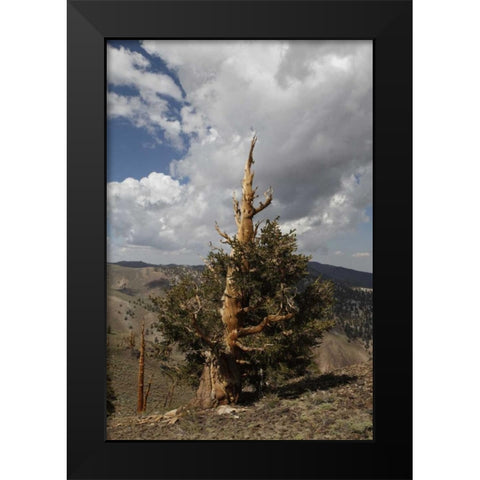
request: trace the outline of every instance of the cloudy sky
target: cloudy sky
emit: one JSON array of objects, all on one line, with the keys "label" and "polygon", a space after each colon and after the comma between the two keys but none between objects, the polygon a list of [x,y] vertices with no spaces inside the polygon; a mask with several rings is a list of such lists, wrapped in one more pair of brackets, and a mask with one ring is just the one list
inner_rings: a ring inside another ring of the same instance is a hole
[{"label": "cloudy sky", "polygon": [[211,241],[220,244],[214,226],[216,220],[224,231],[234,234],[235,226],[232,211],[232,191],[240,193],[243,170],[253,132],[259,137],[254,156],[255,181],[260,192],[273,187],[274,201],[262,214],[267,218],[279,217],[284,230],[295,227],[300,251],[320,262],[372,272],[372,43],[368,41],[163,41],[111,41],[107,46],[107,237],[109,261],[138,260],[154,263],[201,264]]}]

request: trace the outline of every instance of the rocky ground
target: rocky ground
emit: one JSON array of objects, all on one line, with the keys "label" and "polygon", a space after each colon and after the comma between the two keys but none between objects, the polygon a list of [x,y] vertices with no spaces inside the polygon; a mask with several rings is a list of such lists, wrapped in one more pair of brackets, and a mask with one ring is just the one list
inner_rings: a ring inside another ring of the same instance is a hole
[{"label": "rocky ground", "polygon": [[[107,439],[112,440],[337,440],[373,440],[373,375],[371,362],[353,365],[324,374],[300,378],[265,394],[260,400],[232,407],[223,406],[208,411],[188,410],[179,415],[166,412],[186,404],[193,395],[193,391],[187,387],[176,387],[172,400],[168,402],[169,378],[158,378],[152,384],[150,409],[142,416],[135,415],[135,381],[128,378],[135,375],[134,364],[126,352],[116,352],[109,359],[113,374],[113,386],[117,394],[116,413],[107,419]],[[155,365],[151,363],[150,368],[155,372]],[[121,386],[120,381],[126,382]]]}]

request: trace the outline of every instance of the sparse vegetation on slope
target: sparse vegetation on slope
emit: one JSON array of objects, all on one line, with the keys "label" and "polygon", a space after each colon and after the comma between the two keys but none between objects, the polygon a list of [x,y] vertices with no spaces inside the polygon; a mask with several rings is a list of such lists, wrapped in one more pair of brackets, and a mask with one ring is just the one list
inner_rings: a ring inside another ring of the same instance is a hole
[{"label": "sparse vegetation on slope", "polygon": [[358,340],[363,344],[366,350],[371,351],[373,339],[373,290],[365,288],[355,288],[349,287],[338,282],[335,286],[335,298],[336,300],[334,309],[335,315],[336,326],[341,329],[349,340]]},{"label": "sparse vegetation on slope", "polygon": [[[303,377],[289,382],[274,390],[267,392],[263,398],[256,402],[225,408],[221,406],[216,409],[187,411],[181,418],[162,416],[166,409],[151,407],[144,416],[113,414],[107,421],[107,438],[111,440],[119,439],[136,440],[338,440],[373,440],[373,407],[372,366],[371,361],[336,370],[328,374]],[[189,392],[179,391],[172,404],[172,408],[180,405]],[[120,391],[120,386],[114,384],[116,389]]]}]

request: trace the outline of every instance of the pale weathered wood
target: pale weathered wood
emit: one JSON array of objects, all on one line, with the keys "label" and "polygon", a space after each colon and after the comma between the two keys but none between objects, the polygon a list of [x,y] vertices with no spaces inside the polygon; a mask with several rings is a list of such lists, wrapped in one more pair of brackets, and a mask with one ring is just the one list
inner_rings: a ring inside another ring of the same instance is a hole
[{"label": "pale weathered wood", "polygon": [[[292,318],[294,314],[280,315],[271,315],[263,319],[258,325],[242,328],[243,318],[256,307],[242,304],[243,300],[233,281],[233,265],[227,268],[225,289],[222,297],[221,318],[224,328],[224,344],[221,353],[206,352],[206,361],[195,400],[196,405],[202,408],[210,408],[221,404],[237,402],[241,391],[241,379],[239,365],[247,362],[241,358],[243,352],[262,351],[262,348],[244,346],[237,340],[242,337],[259,333],[270,323]],[[255,207],[253,202],[257,196],[253,185],[254,173],[251,168],[254,162],[253,153],[257,140],[255,135],[251,142],[249,154],[245,164],[242,185],[242,194],[240,203],[233,194],[233,210],[237,228],[236,241],[241,244],[247,244],[254,241],[261,222],[253,223],[253,217],[272,203],[273,195],[271,187],[264,195],[266,200]],[[224,241],[232,247],[231,255],[234,256],[235,241],[215,223],[215,228]],[[214,347],[211,341],[199,328],[196,313],[191,321],[196,332],[210,347]],[[248,272],[250,267],[246,258],[241,268],[244,272]]]},{"label": "pale weathered wood", "polygon": [[137,413],[141,413],[144,412],[144,356],[145,350],[144,329],[145,323],[143,319],[141,329],[140,345],[139,364],[138,377],[137,392]]}]

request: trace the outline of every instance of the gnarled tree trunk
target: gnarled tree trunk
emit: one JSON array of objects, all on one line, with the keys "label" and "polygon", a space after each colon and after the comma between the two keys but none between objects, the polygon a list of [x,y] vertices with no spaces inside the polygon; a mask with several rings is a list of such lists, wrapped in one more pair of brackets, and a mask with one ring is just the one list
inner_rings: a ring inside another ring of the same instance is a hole
[{"label": "gnarled tree trunk", "polygon": [[[225,290],[222,299],[221,318],[225,328],[224,343],[219,354],[209,353],[202,375],[196,398],[197,404],[203,408],[213,407],[220,404],[237,403],[241,390],[241,377],[238,363],[243,352],[250,350],[239,342],[239,337],[259,332],[263,329],[267,321],[255,331],[250,331],[253,327],[243,329],[243,317],[246,313],[248,308],[246,301],[237,290],[233,281],[233,267],[229,267],[227,271]],[[241,205],[234,195],[233,204],[235,219],[237,227],[237,241],[244,244],[254,241],[258,224],[254,226],[253,217],[269,205],[273,199],[271,189],[265,193],[265,201],[260,203],[258,207],[254,207],[255,191],[252,186],[254,175],[251,169],[253,162],[253,151],[257,140],[255,135],[252,140],[249,155],[245,165],[242,187]],[[232,246],[231,256],[234,254],[232,239],[216,225],[217,232]],[[242,268],[248,272],[249,266],[246,260]]]},{"label": "gnarled tree trunk", "polygon": [[[198,336],[210,347],[194,403],[203,408],[208,408],[223,404],[237,403],[240,395],[242,386],[239,364],[246,361],[242,358],[243,352],[263,351],[263,348],[255,348],[246,346],[241,343],[240,338],[261,333],[267,325],[292,318],[294,313],[267,315],[258,324],[246,326],[246,319],[252,309],[259,305],[250,306],[248,298],[242,297],[242,292],[238,290],[233,279],[234,266],[227,267],[225,290],[222,297],[221,319],[224,326],[224,334],[222,342],[213,342],[201,329],[197,322],[197,315],[201,308],[201,300],[197,295],[198,311],[193,314],[192,322]],[[256,189],[252,188],[254,175],[251,169],[253,162],[253,151],[257,140],[255,135],[252,140],[249,154],[245,166],[242,184],[242,194],[241,203],[233,196],[233,205],[235,220],[237,227],[236,242],[216,225],[216,230],[232,248],[231,256],[235,255],[235,246],[248,244],[255,241],[256,234],[260,223],[253,223],[254,216],[270,205],[272,198],[271,188],[264,194],[265,200],[255,207]],[[246,257],[239,267],[245,273],[249,272],[250,266]],[[284,310],[280,307],[278,312]]]},{"label": "gnarled tree trunk", "polygon": [[219,406],[217,405],[236,403],[241,392],[241,383],[240,372],[235,358],[231,355],[227,354],[223,354],[216,356],[208,352],[194,403],[197,406],[204,409]]}]

